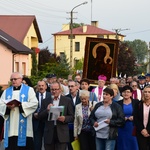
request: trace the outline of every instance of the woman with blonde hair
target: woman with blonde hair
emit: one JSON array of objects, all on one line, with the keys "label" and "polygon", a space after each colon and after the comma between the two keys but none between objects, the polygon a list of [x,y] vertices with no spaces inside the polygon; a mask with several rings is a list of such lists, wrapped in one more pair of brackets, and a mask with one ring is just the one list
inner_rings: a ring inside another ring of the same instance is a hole
[{"label": "woman with blonde hair", "polygon": [[150,85],[149,85],[145,87],[142,94],[142,100],[135,106],[134,117],[134,122],[136,129],[136,135],[138,143],[139,149],[140,150],[150,150]]},{"label": "woman with blonde hair", "polygon": [[[92,106],[91,101],[89,101],[90,92],[86,90],[80,90],[79,96],[81,101],[82,102],[77,105],[76,106],[75,112],[74,129],[74,134],[75,140],[78,139],[79,139],[80,145],[80,149],[83,150],[95,150],[95,140],[94,129],[91,125],[90,123],[89,116],[91,112],[91,108]],[[96,102],[94,100],[94,106]]]},{"label": "woman with blonde hair", "polygon": [[110,88],[114,91],[114,96],[112,100],[114,101],[118,101],[122,99],[124,98],[121,96],[120,97],[120,92],[118,86],[115,84],[110,84],[109,87]]}]

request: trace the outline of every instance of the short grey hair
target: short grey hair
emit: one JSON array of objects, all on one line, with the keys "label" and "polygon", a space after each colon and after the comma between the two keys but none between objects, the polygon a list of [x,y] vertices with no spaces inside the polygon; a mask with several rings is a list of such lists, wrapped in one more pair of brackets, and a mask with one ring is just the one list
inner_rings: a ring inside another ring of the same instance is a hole
[{"label": "short grey hair", "polygon": [[13,72],[11,75],[11,76],[15,74],[18,74],[20,78],[23,78],[23,75],[19,72]]},{"label": "short grey hair", "polygon": [[86,90],[80,90],[79,93],[79,97],[89,97],[90,96],[90,92]]}]

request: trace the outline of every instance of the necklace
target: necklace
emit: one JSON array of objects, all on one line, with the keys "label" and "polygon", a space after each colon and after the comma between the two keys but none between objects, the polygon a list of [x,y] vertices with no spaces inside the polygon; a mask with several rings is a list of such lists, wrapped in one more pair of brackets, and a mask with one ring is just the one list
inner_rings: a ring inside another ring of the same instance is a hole
[{"label": "necklace", "polygon": [[146,103],[145,101],[145,105],[148,106],[150,106],[150,103]]}]

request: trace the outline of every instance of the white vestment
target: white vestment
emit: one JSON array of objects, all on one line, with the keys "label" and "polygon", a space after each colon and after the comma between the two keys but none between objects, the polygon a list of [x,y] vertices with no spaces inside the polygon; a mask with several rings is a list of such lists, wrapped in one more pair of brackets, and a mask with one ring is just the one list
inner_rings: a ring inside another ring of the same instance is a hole
[{"label": "white vestment", "polygon": [[[1,114],[4,118],[5,119],[4,128],[5,130],[6,121],[10,115],[10,126],[8,130],[8,137],[14,136],[18,136],[19,122],[20,124],[19,117],[20,115],[19,111],[19,107],[16,107],[10,111],[10,114],[5,114],[6,112],[7,106],[4,102],[3,100],[6,100],[6,90],[5,90],[2,95],[0,99],[0,116]],[[38,101],[37,99],[34,91],[33,88],[29,87],[28,96],[28,101],[26,102],[22,102],[22,108],[24,112],[24,113],[21,114],[25,117],[27,117],[27,131],[26,136],[29,137],[33,137],[32,119],[32,113],[36,110],[38,105]],[[20,90],[14,90],[12,94],[12,99],[16,99],[20,101],[20,95],[19,97]],[[5,133],[4,134],[5,136]]]},{"label": "white vestment", "polygon": [[97,86],[94,90],[95,95],[96,93],[97,101],[103,101],[103,90],[107,87],[105,86],[103,87],[101,95],[99,95],[99,87]]}]

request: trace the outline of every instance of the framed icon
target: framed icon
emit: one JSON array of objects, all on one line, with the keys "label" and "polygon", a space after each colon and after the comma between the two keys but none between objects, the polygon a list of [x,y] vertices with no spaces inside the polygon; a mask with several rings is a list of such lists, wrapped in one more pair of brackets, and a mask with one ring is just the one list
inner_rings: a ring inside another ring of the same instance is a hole
[{"label": "framed icon", "polygon": [[107,79],[108,82],[111,77],[116,77],[117,66],[118,52],[119,40],[108,39],[94,38],[87,37],[86,40],[85,51],[84,58],[83,77],[83,78],[87,78],[92,81],[95,82],[97,82],[98,78],[98,76],[103,74],[104,75],[108,78]]}]

